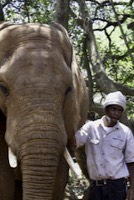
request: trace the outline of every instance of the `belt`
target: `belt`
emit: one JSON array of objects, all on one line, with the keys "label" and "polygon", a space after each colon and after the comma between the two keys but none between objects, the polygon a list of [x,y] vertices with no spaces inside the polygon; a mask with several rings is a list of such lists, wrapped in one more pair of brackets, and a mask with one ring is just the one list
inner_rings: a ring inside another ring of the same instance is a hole
[{"label": "belt", "polygon": [[92,183],[97,186],[102,186],[106,185],[111,182],[123,182],[121,181],[127,182],[127,179],[125,178],[121,178],[119,179],[109,179],[97,180],[93,180],[93,182]]},{"label": "belt", "polygon": [[110,179],[106,179],[102,180],[94,180],[93,183],[94,184],[97,186],[107,185],[109,180]]}]

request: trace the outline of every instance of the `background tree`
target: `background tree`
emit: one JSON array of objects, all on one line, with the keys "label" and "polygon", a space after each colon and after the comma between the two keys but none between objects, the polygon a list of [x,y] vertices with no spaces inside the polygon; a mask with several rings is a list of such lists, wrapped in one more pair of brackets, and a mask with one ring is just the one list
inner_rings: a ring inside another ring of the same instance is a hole
[{"label": "background tree", "polygon": [[[0,20],[3,21],[4,19],[7,21],[19,23],[32,22],[49,23],[53,21],[56,21],[62,24],[68,31],[76,50],[82,71],[85,77],[89,91],[89,117],[93,119],[103,114],[102,102],[104,98],[105,94],[119,89],[123,94],[127,96],[127,112],[128,118],[132,120],[134,116],[133,112],[134,100],[133,98],[134,94],[134,82],[133,78],[134,74],[134,42],[133,44],[134,36],[134,4],[132,0],[126,1],[125,0],[115,1],[111,0],[107,1],[101,0],[102,1],[90,0],[38,0],[18,0],[1,0],[0,5]],[[127,125],[128,123],[126,116],[125,114],[123,120]]]}]

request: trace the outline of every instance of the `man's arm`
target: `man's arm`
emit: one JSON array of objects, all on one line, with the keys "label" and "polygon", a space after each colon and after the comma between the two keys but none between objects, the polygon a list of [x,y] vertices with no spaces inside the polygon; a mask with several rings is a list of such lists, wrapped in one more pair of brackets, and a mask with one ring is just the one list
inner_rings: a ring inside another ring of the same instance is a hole
[{"label": "man's arm", "polygon": [[130,184],[130,188],[128,189],[127,200],[134,200],[134,162],[130,163],[127,163],[127,165],[129,172],[130,176],[129,177]]}]

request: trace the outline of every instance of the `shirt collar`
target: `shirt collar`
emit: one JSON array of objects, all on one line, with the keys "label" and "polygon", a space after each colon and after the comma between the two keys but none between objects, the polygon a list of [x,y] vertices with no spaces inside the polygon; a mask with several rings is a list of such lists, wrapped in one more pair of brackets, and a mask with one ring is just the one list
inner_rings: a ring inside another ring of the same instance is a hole
[{"label": "shirt collar", "polygon": [[[100,126],[105,127],[104,122],[104,120],[105,116],[103,116],[99,121],[99,125],[102,125]],[[118,120],[116,125],[111,128],[115,129],[119,129],[119,122]]]}]

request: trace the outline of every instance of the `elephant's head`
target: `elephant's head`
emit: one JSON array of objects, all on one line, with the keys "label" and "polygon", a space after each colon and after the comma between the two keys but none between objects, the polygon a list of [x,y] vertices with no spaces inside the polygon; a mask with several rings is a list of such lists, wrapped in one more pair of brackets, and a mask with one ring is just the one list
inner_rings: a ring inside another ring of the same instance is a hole
[{"label": "elephant's head", "polygon": [[61,160],[63,160],[63,153],[69,139],[71,139],[76,130],[84,121],[86,117],[87,104],[86,89],[85,84],[80,73],[75,60],[72,46],[66,31],[61,25],[57,24],[47,25],[35,24],[15,25],[1,24],[0,29],[0,108],[1,110],[7,118],[6,131],[5,135],[6,141],[16,156],[21,165],[23,184],[23,200],[44,200],[42,199],[49,200],[54,199],[53,194],[57,179],[57,175],[58,169],[64,170],[64,166],[62,167]]}]

